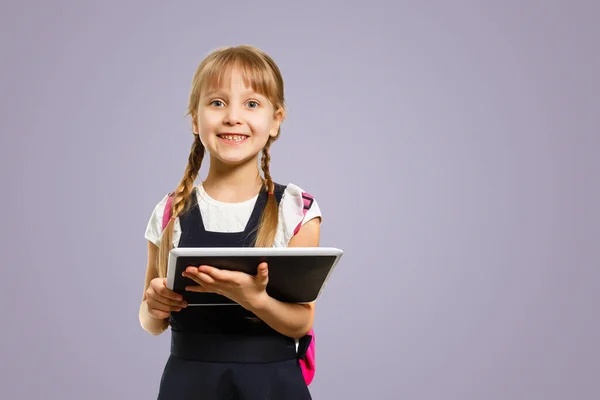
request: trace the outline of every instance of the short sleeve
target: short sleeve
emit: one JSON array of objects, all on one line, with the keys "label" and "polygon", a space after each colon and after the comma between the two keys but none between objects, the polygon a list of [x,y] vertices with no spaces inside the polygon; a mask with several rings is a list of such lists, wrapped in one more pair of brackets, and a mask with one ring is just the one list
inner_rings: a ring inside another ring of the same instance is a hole
[{"label": "short sleeve", "polygon": [[302,225],[303,225],[307,222],[315,218],[320,218],[321,220],[322,216],[321,211],[318,203],[315,198],[312,198],[312,203],[306,213],[306,214],[302,220]]},{"label": "short sleeve", "polygon": [[304,216],[304,203],[303,194],[309,194],[297,185],[292,184],[288,184],[284,192],[280,203],[279,212],[279,225],[275,240],[275,246],[286,247],[291,239],[295,234],[296,229],[299,225],[302,226],[314,218],[322,218],[322,214],[317,200],[313,197],[309,208]]},{"label": "short sleeve", "polygon": [[155,207],[151,215],[146,228],[145,234],[145,238],[149,241],[153,243],[157,246],[161,245],[160,244],[160,240],[162,235],[162,220],[168,196],[167,193],[162,199]]}]

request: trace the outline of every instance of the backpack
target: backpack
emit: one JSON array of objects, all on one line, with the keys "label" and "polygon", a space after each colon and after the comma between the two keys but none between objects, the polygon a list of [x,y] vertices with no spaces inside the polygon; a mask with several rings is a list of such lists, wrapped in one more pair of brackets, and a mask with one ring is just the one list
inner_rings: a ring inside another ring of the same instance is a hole
[{"label": "backpack", "polygon": [[[315,360],[315,336],[314,331],[312,328],[306,335],[299,340],[298,347],[299,362],[302,373],[307,386],[311,384],[315,374],[316,365]],[[168,196],[163,215],[162,224],[163,231],[171,218],[172,208],[172,193]],[[303,201],[303,219],[313,203],[313,197],[307,193],[303,192],[302,195]],[[301,228],[303,220],[302,219],[295,228],[294,235],[296,235]]]}]

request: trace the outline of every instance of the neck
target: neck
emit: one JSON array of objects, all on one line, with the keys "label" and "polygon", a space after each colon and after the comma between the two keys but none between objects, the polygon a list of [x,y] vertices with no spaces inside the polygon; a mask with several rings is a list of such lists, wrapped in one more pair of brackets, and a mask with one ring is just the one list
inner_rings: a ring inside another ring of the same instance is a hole
[{"label": "neck", "polygon": [[241,202],[249,199],[255,196],[261,188],[263,183],[258,166],[258,157],[255,157],[241,164],[233,165],[225,164],[211,156],[210,159],[210,165],[206,180],[203,183],[204,189],[210,197],[223,202]]}]

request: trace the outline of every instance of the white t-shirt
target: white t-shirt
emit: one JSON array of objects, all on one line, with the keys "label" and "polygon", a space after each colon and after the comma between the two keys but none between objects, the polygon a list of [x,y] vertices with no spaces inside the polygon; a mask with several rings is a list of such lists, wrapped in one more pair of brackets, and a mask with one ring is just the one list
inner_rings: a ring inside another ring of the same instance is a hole
[{"label": "white t-shirt", "polygon": [[[258,195],[244,202],[232,203],[221,202],[210,197],[205,191],[200,182],[196,191],[198,203],[206,231],[216,232],[243,232],[254,208]],[[314,218],[322,218],[321,211],[315,199],[304,217],[303,212],[304,203],[302,198],[303,190],[299,187],[290,183],[285,189],[279,205],[279,219],[273,247],[287,247],[297,225],[302,221],[302,225]],[[147,225],[145,238],[159,247],[162,234],[162,219],[168,195],[165,195],[155,208]],[[175,218],[172,241],[173,247],[178,247],[181,233],[179,218]]]}]

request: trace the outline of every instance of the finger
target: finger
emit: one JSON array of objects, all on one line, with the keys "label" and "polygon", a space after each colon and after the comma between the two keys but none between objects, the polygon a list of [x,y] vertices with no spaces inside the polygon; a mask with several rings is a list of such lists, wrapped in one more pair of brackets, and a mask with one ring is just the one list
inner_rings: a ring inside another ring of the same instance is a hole
[{"label": "finger", "polygon": [[262,283],[268,281],[268,263],[264,262],[258,265],[256,280]]},{"label": "finger", "polygon": [[197,274],[198,272],[198,268],[194,266],[189,266],[183,271],[191,274]]},{"label": "finger", "polygon": [[185,271],[182,274],[182,276],[186,277],[195,281],[196,283],[201,284],[211,284],[215,282],[216,281],[207,274],[203,272],[189,273]]},{"label": "finger", "polygon": [[187,306],[187,302],[184,300],[178,301],[171,299],[167,297],[164,297],[159,294],[155,292],[154,293],[150,293],[148,297],[149,303],[159,305],[163,305],[167,307],[183,307]]},{"label": "finger", "polygon": [[187,307],[187,302],[183,299],[179,301],[173,300],[169,298],[165,297],[157,296],[154,300],[158,303],[163,304],[170,307],[176,307],[180,308],[183,307]]},{"label": "finger", "polygon": [[178,301],[182,301],[183,299],[181,295],[166,287],[166,283],[163,283],[163,286],[161,286],[155,289],[155,292],[159,294],[160,296],[171,299],[172,300]]},{"label": "finger", "polygon": [[215,282],[215,280],[209,275],[203,272],[199,272],[198,275],[198,277],[203,283],[208,284],[214,284]]},{"label": "finger", "polygon": [[214,280],[218,281],[222,281],[237,282],[238,277],[239,273],[234,271],[222,270],[209,266],[201,266],[198,268],[199,272],[204,273],[211,277]]},{"label": "finger", "polygon": [[175,305],[182,306],[185,302],[182,296],[179,294],[168,289],[166,291],[162,291],[162,290],[157,291],[157,294],[160,299],[159,301],[160,301],[166,304],[170,304]]},{"label": "finger", "polygon": [[261,263],[260,263],[258,267],[258,274],[264,276],[268,276],[268,264],[265,262]]},{"label": "finger", "polygon": [[176,304],[175,305],[169,304],[163,302],[159,299],[151,299],[148,303],[148,308],[150,309],[154,309],[159,311],[168,312],[175,311],[179,311],[183,308],[180,305]]},{"label": "finger", "polygon": [[[180,300],[175,300],[168,296],[162,295],[161,290],[157,291],[150,287],[146,294],[148,299],[154,302],[158,302],[172,306],[182,307],[186,307],[188,305],[185,301],[182,296],[174,292]],[[166,289],[170,292],[172,292],[169,289]]]},{"label": "finger", "polygon": [[181,275],[192,280],[199,285],[201,285],[206,284],[195,274],[190,274],[186,272],[185,272]]}]

